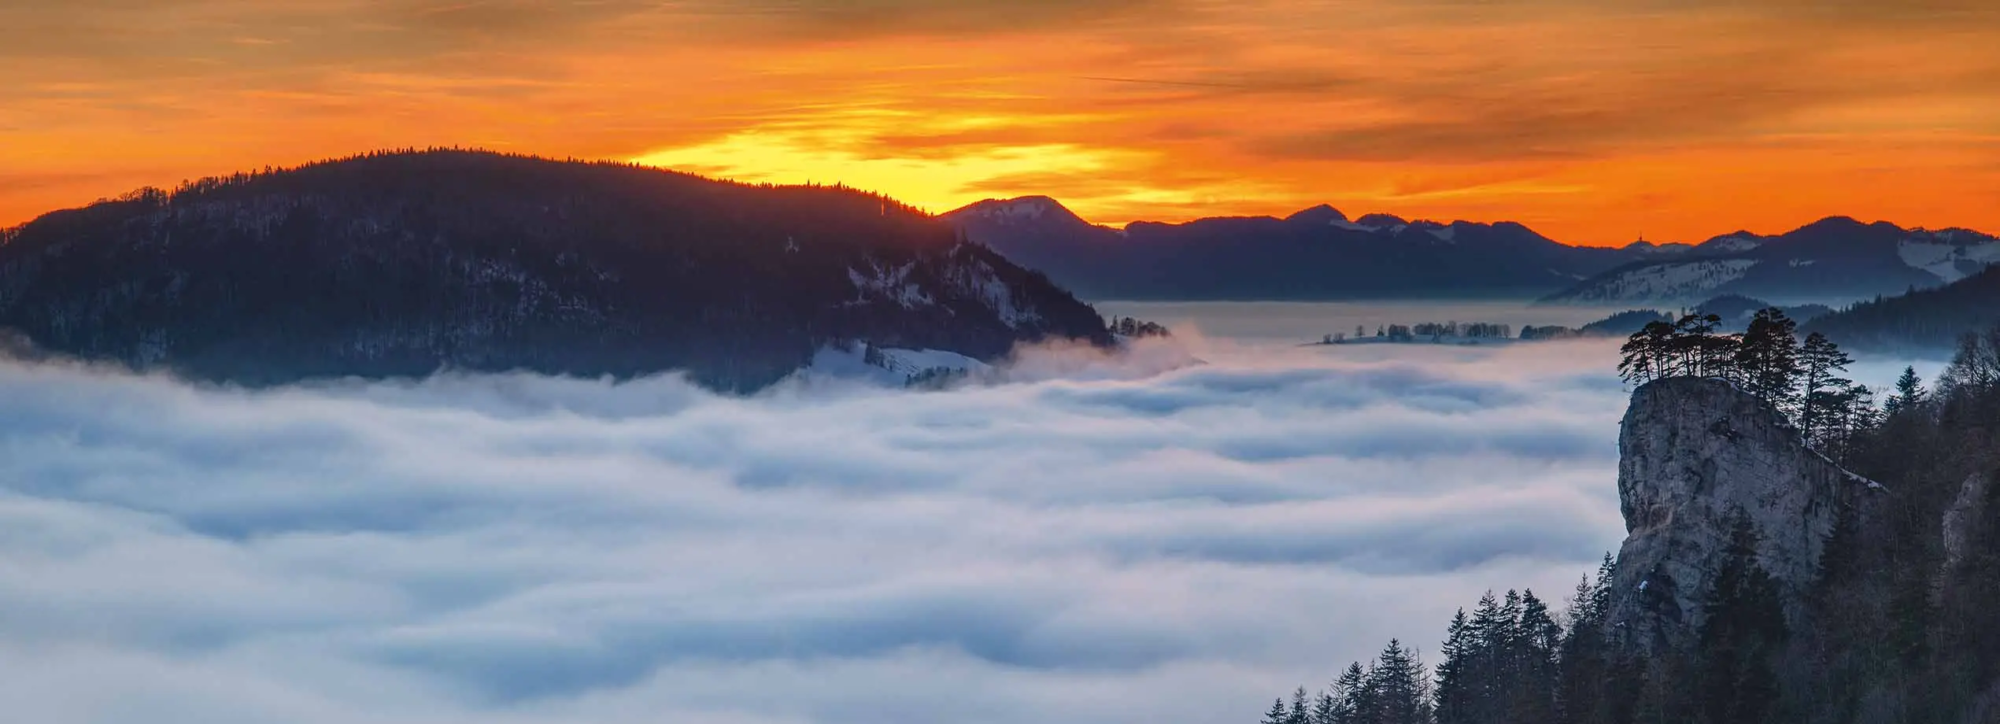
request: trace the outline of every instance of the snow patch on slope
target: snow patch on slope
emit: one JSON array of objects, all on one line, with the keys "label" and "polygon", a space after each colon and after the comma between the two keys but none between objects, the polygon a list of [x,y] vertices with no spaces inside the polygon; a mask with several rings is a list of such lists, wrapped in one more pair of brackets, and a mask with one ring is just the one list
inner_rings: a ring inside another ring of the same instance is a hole
[{"label": "snow patch on slope", "polygon": [[1633,269],[1606,277],[1587,287],[1562,295],[1561,301],[1576,303],[1610,302],[1683,302],[1710,296],[1715,290],[1742,277],[1760,262],[1750,259],[1711,259],[1659,263]]},{"label": "snow patch on slope", "polygon": [[865,271],[849,267],[848,272],[849,279],[861,297],[858,301],[869,301],[871,297],[894,302],[907,309],[931,306],[936,301],[910,278],[915,268],[914,262],[893,268],[883,267],[871,261]]},{"label": "snow patch on slope", "polygon": [[1003,201],[992,201],[971,209],[968,213],[986,219],[999,222],[1026,222],[1039,220],[1054,213],[1058,205],[1054,200],[1043,197],[1026,197]]},{"label": "snow patch on slope", "polygon": [[1898,246],[1898,255],[1905,264],[1931,273],[1945,283],[1951,283],[1967,277],[1988,265],[2000,262],[2000,241],[1988,241],[1984,243],[1952,243],[1965,238],[1964,234],[1947,231],[1933,234],[1928,238],[1915,237],[1902,240]]},{"label": "snow patch on slope", "polygon": [[1029,305],[1025,305],[1016,299],[1013,289],[1004,281],[1000,279],[992,267],[984,261],[976,260],[969,263],[955,264],[946,271],[946,281],[954,293],[974,300],[993,311],[1003,324],[1018,329],[1021,325],[1041,321],[1041,315]]},{"label": "snow patch on slope", "polygon": [[1753,250],[1760,247],[1765,241],[1757,237],[1740,235],[1732,235],[1730,236],[1718,237],[1702,245],[1702,249],[1722,253],[1738,253]]},{"label": "snow patch on slope", "polygon": [[921,375],[940,372],[984,375],[992,370],[991,366],[976,359],[954,352],[942,350],[873,347],[865,342],[856,341],[842,345],[827,345],[818,350],[809,364],[795,375],[806,382],[831,380],[854,381],[892,387],[905,387],[918,380]]},{"label": "snow patch on slope", "polygon": [[1399,233],[1407,228],[1407,224],[1389,224],[1385,225],[1371,224],[1364,224],[1346,220],[1337,219],[1329,222],[1331,226],[1348,230],[1370,233],[1378,233],[1385,232],[1393,234]]}]

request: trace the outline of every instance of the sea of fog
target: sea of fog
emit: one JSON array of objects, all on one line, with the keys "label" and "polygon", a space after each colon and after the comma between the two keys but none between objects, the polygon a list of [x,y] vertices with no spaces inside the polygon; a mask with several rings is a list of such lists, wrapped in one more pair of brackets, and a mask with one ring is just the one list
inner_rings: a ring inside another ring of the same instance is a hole
[{"label": "sea of fog", "polygon": [[[1316,685],[1396,636],[1432,655],[1451,612],[1490,588],[1529,587],[1556,602],[1623,537],[1615,490],[1617,425],[1627,394],[1613,374],[1614,340],[1473,347],[1296,345],[1352,326],[1437,320],[1575,324],[1595,312],[1399,305],[1100,305],[1104,311],[1172,323],[1179,334],[1115,355],[1058,347],[1023,350],[1001,383],[926,394],[818,381],[747,398],[717,397],[670,376],[619,383],[516,375],[446,376],[418,383],[329,383],[250,393],[68,364],[0,363],[0,698],[17,721],[272,722],[1201,722],[1248,720],[1296,683]],[[1865,381],[1887,381],[1901,365],[1883,359],[1860,366]]]}]

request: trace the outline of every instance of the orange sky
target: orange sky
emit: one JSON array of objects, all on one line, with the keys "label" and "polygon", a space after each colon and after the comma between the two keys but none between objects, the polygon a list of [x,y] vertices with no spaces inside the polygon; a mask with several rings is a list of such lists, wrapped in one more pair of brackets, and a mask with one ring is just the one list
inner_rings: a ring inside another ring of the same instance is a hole
[{"label": "orange sky", "polygon": [[0,225],[146,185],[388,147],[462,145],[555,156],[632,159],[741,180],[848,182],[940,212],[985,197],[1047,193],[1098,222],[1286,212],[1317,203],[1435,219],[1520,220],[1566,243],[1695,240],[1741,228],[1776,233],[1829,214],[2000,232],[2000,4],[1984,0],[957,0],[15,0],[0,7]]}]

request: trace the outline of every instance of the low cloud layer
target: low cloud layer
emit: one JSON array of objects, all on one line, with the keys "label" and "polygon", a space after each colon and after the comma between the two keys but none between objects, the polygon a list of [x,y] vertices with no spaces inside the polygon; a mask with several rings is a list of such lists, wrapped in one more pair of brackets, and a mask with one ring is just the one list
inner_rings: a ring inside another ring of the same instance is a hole
[{"label": "low cloud layer", "polygon": [[[621,384],[515,375],[446,377],[419,383],[341,383],[247,393],[59,365],[0,363],[0,697],[21,721],[380,722],[1209,722],[1251,716],[1280,688],[1322,679],[1396,635],[1432,650],[1449,613],[1486,589],[1528,585],[1556,600],[1622,535],[1615,498],[1616,424],[1625,396],[1610,375],[1610,344],[1556,344],[1493,350],[1241,350],[1197,341],[1199,350],[1152,350],[1132,360],[1078,360],[1075,350],[1031,352],[1015,365],[1017,382],[934,393],[796,385],[748,399],[714,397],[671,376]],[[1185,351],[1208,363],[1159,372]]]}]

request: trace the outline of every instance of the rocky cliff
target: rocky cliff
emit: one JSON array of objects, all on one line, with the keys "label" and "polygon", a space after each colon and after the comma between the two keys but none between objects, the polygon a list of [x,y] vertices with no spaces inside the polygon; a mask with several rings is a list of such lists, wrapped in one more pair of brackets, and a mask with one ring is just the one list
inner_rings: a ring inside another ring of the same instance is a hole
[{"label": "rocky cliff", "polygon": [[1820,555],[1843,510],[1862,514],[1885,490],[1879,485],[1848,473],[1805,446],[1798,433],[1772,406],[1722,381],[1684,378],[1653,382],[1637,390],[1621,426],[1619,488],[1628,535],[1620,549],[1607,620],[1620,638],[1641,648],[1686,645],[1701,627],[1705,592],[1722,563],[1737,516],[1747,516],[1759,534],[1757,559],[1778,583],[1790,618],[1798,624],[1806,592],[1819,572]]}]

